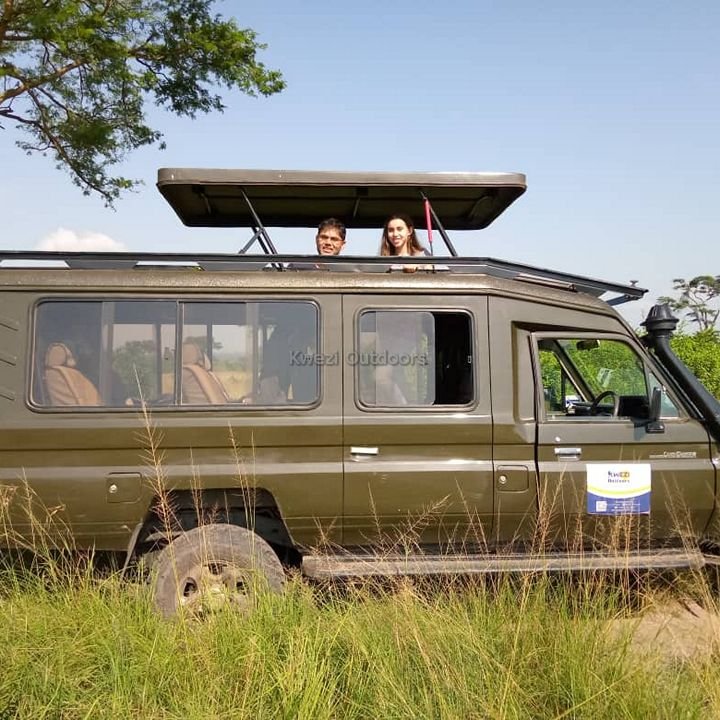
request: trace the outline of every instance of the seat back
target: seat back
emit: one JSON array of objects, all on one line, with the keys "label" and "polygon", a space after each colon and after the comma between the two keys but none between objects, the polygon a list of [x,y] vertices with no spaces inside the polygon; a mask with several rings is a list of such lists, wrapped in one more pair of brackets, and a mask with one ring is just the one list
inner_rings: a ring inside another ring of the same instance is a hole
[{"label": "seat back", "polygon": [[182,349],[182,403],[187,404],[197,404],[201,405],[214,404],[224,404],[229,402],[229,397],[222,383],[212,371],[208,356],[195,343],[185,342]]},{"label": "seat back", "polygon": [[54,343],[48,346],[45,356],[44,380],[49,402],[52,406],[99,406],[103,404],[99,393],[95,385],[76,368],[76,361],[70,349],[63,343]]}]

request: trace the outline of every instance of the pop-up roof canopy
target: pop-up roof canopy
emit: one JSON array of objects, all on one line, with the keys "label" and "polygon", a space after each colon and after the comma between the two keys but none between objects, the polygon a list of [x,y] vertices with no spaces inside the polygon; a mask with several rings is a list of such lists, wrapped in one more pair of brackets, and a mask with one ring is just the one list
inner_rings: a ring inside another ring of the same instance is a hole
[{"label": "pop-up roof canopy", "polygon": [[526,190],[526,177],[518,173],[371,173],[212,169],[159,169],[157,186],[185,225],[204,227],[314,227],[327,217],[336,217],[351,228],[380,228],[390,215],[397,212],[408,213],[420,227],[424,222],[424,200],[429,199],[436,220],[449,230],[471,230],[485,228]]}]

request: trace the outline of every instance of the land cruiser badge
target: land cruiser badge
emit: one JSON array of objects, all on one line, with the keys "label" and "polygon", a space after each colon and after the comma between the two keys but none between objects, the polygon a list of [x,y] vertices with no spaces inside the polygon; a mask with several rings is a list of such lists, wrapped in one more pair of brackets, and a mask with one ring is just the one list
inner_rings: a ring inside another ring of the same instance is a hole
[{"label": "land cruiser badge", "polygon": [[646,463],[588,463],[586,467],[587,481],[587,513],[592,514],[621,515],[650,513],[651,478],[651,465]]}]

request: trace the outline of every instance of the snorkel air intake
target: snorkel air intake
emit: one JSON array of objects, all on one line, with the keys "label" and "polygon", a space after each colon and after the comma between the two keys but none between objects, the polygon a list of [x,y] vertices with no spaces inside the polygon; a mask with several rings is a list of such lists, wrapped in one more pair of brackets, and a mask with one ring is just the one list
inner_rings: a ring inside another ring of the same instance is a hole
[{"label": "snorkel air intake", "polygon": [[679,320],[672,315],[669,305],[664,304],[653,306],[643,324],[647,330],[646,345],[650,347],[659,361],[675,380],[701,414],[709,431],[716,442],[720,443],[720,403],[699,381],[678,357],[673,352],[670,346],[670,339]]}]

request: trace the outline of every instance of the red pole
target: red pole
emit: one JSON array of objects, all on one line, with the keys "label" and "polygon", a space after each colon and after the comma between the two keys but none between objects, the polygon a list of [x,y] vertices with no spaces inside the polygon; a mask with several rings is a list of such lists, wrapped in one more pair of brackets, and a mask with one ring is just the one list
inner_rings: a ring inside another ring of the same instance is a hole
[{"label": "red pole", "polygon": [[430,205],[429,199],[425,198],[424,202],[426,223],[428,236],[428,240],[430,249],[430,255],[433,255],[432,227]]}]

